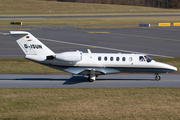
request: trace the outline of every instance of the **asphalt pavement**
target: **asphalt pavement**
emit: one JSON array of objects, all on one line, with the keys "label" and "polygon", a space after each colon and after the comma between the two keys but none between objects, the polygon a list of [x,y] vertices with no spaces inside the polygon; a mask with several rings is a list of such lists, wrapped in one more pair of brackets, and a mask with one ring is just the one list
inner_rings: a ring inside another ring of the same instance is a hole
[{"label": "asphalt pavement", "polygon": [[162,80],[158,81],[154,80],[154,75],[148,74],[125,74],[111,75],[107,75],[99,76],[96,81],[92,82],[88,82],[86,77],[81,76],[61,75],[21,75],[5,74],[1,74],[0,77],[0,88],[115,88],[119,87],[128,88],[135,88],[154,87],[165,87],[180,88],[180,75],[167,75],[165,74],[161,75]]}]

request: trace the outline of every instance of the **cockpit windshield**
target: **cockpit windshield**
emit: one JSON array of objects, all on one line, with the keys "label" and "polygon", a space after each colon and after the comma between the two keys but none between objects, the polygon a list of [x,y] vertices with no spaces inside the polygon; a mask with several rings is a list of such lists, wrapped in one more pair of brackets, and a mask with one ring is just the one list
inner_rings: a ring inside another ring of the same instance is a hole
[{"label": "cockpit windshield", "polygon": [[147,62],[151,62],[153,60],[148,56],[144,56]]},{"label": "cockpit windshield", "polygon": [[148,63],[152,61],[152,59],[148,56],[140,56],[139,59],[140,62],[146,62],[147,60]]}]

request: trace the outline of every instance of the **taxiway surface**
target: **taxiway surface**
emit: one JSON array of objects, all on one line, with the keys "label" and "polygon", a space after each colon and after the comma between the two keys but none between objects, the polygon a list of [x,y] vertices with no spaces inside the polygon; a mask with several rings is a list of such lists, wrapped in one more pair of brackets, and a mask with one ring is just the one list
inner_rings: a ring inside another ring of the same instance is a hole
[{"label": "taxiway surface", "polygon": [[[74,51],[79,50],[85,52],[89,49],[94,53],[143,53],[147,54],[152,57],[164,57],[168,58],[173,57],[180,57],[180,27],[176,27],[142,28],[120,28],[98,29],[85,29],[75,28],[67,26],[47,26],[45,27],[36,27],[35,30],[27,30],[31,33],[56,53],[67,51]],[[9,36],[0,34],[0,58],[24,58],[24,54],[12,36]],[[10,31],[0,31],[0,33],[7,33]]]},{"label": "taxiway surface", "polygon": [[156,87],[171,87],[180,88],[180,75],[164,75],[166,74],[161,75],[162,80],[158,81],[154,80],[154,76],[150,74],[133,74],[135,75],[130,74],[124,75],[125,74],[119,75],[109,75],[99,76],[95,82],[88,82],[86,77],[79,76],[61,75],[15,75],[4,74],[0,75],[0,88],[113,88],[122,87],[129,88]]}]

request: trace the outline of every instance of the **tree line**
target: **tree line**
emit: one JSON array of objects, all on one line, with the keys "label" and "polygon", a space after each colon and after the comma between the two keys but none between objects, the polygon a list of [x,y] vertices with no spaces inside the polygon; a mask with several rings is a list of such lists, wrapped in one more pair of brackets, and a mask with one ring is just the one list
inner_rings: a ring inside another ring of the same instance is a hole
[{"label": "tree line", "polygon": [[75,2],[88,3],[92,3],[107,4],[111,4],[126,5],[142,6],[154,7],[163,8],[180,8],[180,0],[58,0],[56,1],[69,2]]}]

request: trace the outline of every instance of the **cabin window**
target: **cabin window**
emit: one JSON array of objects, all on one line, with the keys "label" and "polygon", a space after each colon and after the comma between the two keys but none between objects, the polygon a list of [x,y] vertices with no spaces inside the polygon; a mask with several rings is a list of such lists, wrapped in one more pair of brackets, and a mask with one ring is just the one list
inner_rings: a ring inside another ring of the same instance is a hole
[{"label": "cabin window", "polygon": [[98,57],[98,60],[101,61],[101,57]]},{"label": "cabin window", "polygon": [[110,60],[113,61],[113,57],[110,57]]},{"label": "cabin window", "polygon": [[129,57],[129,61],[132,61],[134,59],[131,57]]},{"label": "cabin window", "polygon": [[125,61],[127,59],[124,57],[123,56],[122,61]]},{"label": "cabin window", "polygon": [[104,57],[104,60],[107,61],[107,57]]},{"label": "cabin window", "polygon": [[119,57],[116,57],[116,61],[119,61]]}]

